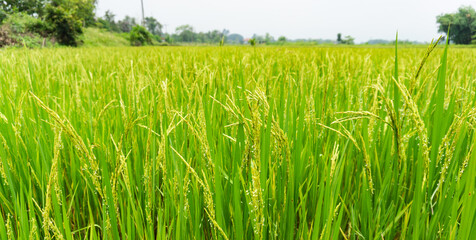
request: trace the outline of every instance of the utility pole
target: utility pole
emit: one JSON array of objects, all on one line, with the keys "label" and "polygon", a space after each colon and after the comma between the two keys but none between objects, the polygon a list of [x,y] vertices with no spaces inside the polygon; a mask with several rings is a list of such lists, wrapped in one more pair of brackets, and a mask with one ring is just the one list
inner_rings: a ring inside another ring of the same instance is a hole
[{"label": "utility pole", "polygon": [[146,27],[145,26],[145,22],[144,11],[144,7],[143,0],[141,0],[142,14],[142,26]]}]

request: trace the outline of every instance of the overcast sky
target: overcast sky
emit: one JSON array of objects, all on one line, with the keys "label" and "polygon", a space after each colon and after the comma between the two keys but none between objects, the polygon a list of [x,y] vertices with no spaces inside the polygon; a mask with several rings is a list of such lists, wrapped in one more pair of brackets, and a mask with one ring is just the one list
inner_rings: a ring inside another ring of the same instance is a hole
[{"label": "overcast sky", "polygon": [[[269,33],[276,38],[280,36],[285,36],[292,39],[307,38],[335,39],[338,32],[355,37],[357,42],[362,42],[372,39],[394,39],[396,30],[399,30],[399,39],[404,39],[428,42],[440,35],[437,31],[436,16],[442,13],[455,12],[461,5],[470,5],[476,8],[476,0],[286,0],[171,0],[167,1],[153,0],[144,0],[145,16],[153,16],[165,26],[168,33],[174,32],[177,26],[188,24],[192,25],[196,31],[203,31],[228,29],[232,33],[239,33],[245,37],[250,37],[255,33],[262,35]],[[126,14],[140,19],[141,13],[140,0],[98,0],[97,15],[103,16],[106,10],[111,10],[116,16],[116,20],[122,19]]]}]

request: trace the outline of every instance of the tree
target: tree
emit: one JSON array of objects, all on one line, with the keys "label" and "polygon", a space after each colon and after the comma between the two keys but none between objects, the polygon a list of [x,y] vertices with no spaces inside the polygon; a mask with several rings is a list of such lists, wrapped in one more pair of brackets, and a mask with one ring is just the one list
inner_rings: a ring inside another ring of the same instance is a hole
[{"label": "tree", "polygon": [[118,26],[120,30],[120,31],[124,32],[129,33],[135,25],[137,25],[135,18],[130,17],[128,16],[124,16],[126,17],[122,20],[118,22]]},{"label": "tree", "polygon": [[268,33],[266,33],[264,41],[267,45],[268,44],[272,42],[274,42],[274,37],[273,37]]},{"label": "tree", "polygon": [[252,37],[252,39],[254,39],[256,44],[260,44],[265,43],[265,37],[264,37],[260,35],[254,34]]},{"label": "tree", "polygon": [[353,45],[354,43],[355,38],[354,38],[349,35],[346,35],[348,36],[344,36],[346,37],[342,40],[341,41],[342,44]]},{"label": "tree", "polygon": [[243,44],[244,40],[244,37],[242,35],[238,34],[229,34],[227,38],[227,42],[234,44]]},{"label": "tree", "polygon": [[439,24],[438,31],[444,33],[448,33],[449,28],[449,40],[457,44],[469,44],[473,41],[476,41],[476,13],[475,9],[470,6],[462,6],[454,13],[444,14],[437,16],[437,23]]},{"label": "tree", "polygon": [[285,36],[281,36],[278,38],[278,42],[281,44],[287,43],[286,42],[287,40]]},{"label": "tree", "polygon": [[[109,10],[107,10],[103,18],[104,22],[104,26],[103,27],[110,31],[119,32],[120,32],[120,30],[116,22],[115,21],[115,15]],[[101,19],[98,19],[98,21],[101,21]]]},{"label": "tree", "polygon": [[73,16],[74,19],[80,21],[82,26],[86,26],[85,27],[93,25],[95,22],[95,13],[94,13],[96,6],[97,0],[50,0],[48,4],[54,7],[58,7],[60,6],[66,11]]},{"label": "tree", "polygon": [[256,45],[256,40],[257,39],[253,38],[249,40],[250,45],[253,47],[257,46]]},{"label": "tree", "polygon": [[62,0],[62,2],[70,2],[70,6],[73,10],[74,8],[75,13],[74,15],[82,21],[83,26],[87,27],[90,26],[94,25],[95,21],[95,13],[94,13],[96,8],[97,0]]},{"label": "tree", "polygon": [[193,42],[194,40],[194,30],[192,26],[188,25],[182,25],[176,28],[176,32],[179,42]]},{"label": "tree", "polygon": [[9,14],[16,12],[24,12],[30,15],[43,16],[47,0],[0,0],[0,9]]},{"label": "tree", "polygon": [[82,22],[74,16],[71,12],[66,10],[63,6],[52,3],[47,6],[46,11],[46,17],[45,19],[49,26],[52,34],[58,42],[63,45],[72,46],[77,46],[79,42],[79,37],[82,33],[82,27],[81,29]]},{"label": "tree", "polygon": [[353,36],[348,35],[343,38],[345,39],[342,39],[342,34],[340,33],[338,33],[337,38],[337,42],[338,44],[342,44],[353,45],[354,43],[355,38],[351,37]]},{"label": "tree", "polygon": [[163,26],[162,25],[158,20],[153,17],[146,17],[145,20],[145,25],[148,31],[152,34],[157,36],[161,36],[163,34],[162,30]]}]

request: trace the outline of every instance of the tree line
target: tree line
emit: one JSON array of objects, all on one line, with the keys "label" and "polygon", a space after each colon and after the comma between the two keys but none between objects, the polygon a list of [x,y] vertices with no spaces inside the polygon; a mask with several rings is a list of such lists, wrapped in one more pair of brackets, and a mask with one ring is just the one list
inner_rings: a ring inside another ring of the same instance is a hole
[{"label": "tree line", "polygon": [[[253,35],[250,39],[246,39],[241,35],[236,33],[230,34],[229,30],[213,30],[206,32],[198,32],[190,25],[182,25],[176,28],[173,33],[167,33],[163,31],[164,27],[156,18],[150,16],[145,18],[140,22],[133,17],[127,16],[120,20],[116,20],[116,16],[109,10],[101,17],[95,16],[97,0],[0,0],[0,47],[9,42],[20,41],[11,37],[16,34],[24,36],[21,40],[36,38],[48,39],[61,45],[76,46],[82,43],[80,37],[84,27],[94,27],[104,29],[108,31],[124,34],[129,40],[131,44],[136,46],[155,43],[164,44],[186,43],[217,44],[229,43],[234,44],[248,43],[252,45],[261,44],[272,44],[279,45],[290,41],[283,36],[276,39],[268,33],[264,35]],[[436,20],[440,32],[447,33],[450,41],[457,44],[476,44],[476,11],[470,6],[459,7],[458,12],[439,15]],[[339,32],[336,44],[354,44],[354,38],[347,36],[343,37]],[[308,40],[318,43],[318,40]]]}]

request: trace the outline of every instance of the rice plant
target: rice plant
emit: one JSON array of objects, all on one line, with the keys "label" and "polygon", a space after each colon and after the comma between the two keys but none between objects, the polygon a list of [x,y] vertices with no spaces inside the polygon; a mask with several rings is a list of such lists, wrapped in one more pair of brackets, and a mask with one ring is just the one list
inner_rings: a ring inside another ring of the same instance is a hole
[{"label": "rice plant", "polygon": [[438,46],[432,43],[428,48],[397,46],[392,48],[336,47],[175,47],[52,49],[14,49],[0,51],[0,217],[4,224],[0,224],[0,239],[470,239],[476,237],[476,134],[476,50]]}]

